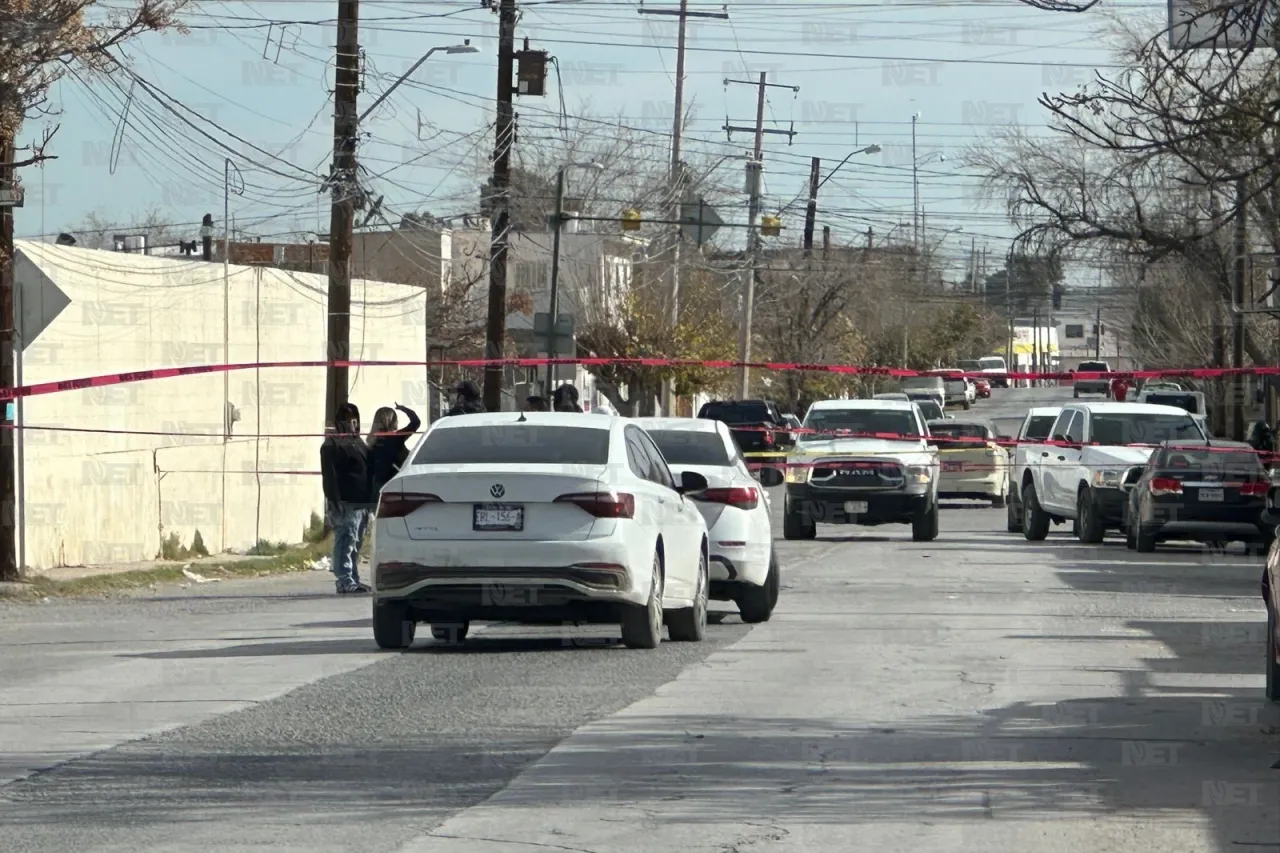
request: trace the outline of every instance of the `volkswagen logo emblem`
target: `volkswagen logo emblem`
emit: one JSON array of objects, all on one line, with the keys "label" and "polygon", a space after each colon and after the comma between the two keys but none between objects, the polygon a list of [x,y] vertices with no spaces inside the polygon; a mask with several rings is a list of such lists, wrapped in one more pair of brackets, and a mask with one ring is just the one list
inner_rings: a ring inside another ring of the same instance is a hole
[{"label": "volkswagen logo emblem", "polygon": [[489,492],[493,498],[502,498],[505,494],[505,489],[503,485],[499,484],[493,484],[490,488]]}]

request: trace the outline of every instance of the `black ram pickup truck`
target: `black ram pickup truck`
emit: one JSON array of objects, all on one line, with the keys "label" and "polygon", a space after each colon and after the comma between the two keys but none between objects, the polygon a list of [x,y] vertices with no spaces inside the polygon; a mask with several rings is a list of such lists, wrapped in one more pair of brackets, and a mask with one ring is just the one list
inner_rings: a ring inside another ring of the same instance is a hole
[{"label": "black ram pickup truck", "polygon": [[743,400],[739,401],[713,401],[703,405],[697,418],[721,421],[729,426],[731,434],[743,454],[764,452],[785,451],[794,444],[789,425],[773,402],[762,400]]}]

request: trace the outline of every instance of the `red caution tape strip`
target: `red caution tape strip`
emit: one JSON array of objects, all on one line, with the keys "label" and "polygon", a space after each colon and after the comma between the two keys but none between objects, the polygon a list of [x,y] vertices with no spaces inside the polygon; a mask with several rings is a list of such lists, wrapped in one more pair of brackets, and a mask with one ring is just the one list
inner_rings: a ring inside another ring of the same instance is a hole
[{"label": "red caution tape strip", "polygon": [[[0,390],[0,401],[106,386],[185,376],[261,369],[343,367],[450,367],[467,368],[544,366],[549,364],[594,367],[625,367],[734,369],[744,366],[743,362],[653,358],[523,358],[496,360],[384,361],[298,361],[247,363],[160,368],[55,381]],[[1097,373],[981,373],[922,371],[878,366],[768,362],[748,362],[744,365],[757,370],[831,373],[854,376],[881,376],[899,378],[923,376],[960,377],[991,379],[1067,381],[1075,380],[1184,378],[1205,380],[1244,376],[1280,376],[1280,367],[1218,368],[1195,368]]]}]

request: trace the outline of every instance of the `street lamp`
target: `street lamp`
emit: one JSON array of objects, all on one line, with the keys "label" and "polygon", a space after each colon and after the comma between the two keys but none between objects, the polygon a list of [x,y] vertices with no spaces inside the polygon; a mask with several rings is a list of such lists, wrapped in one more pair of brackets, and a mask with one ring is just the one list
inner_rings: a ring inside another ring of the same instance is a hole
[{"label": "street lamp", "polygon": [[440,46],[432,48],[415,63],[399,78],[378,97],[358,118],[357,124],[363,123],[366,118],[383,102],[388,98],[393,91],[413,74],[434,53],[443,51],[448,54],[464,54],[479,53],[478,48],[470,44],[469,38],[462,45]]},{"label": "street lamp", "polygon": [[550,398],[554,384],[555,367],[551,360],[556,358],[556,329],[558,317],[558,291],[559,259],[562,229],[565,217],[563,208],[566,176],[567,170],[571,168],[589,169],[597,171],[603,170],[603,164],[596,162],[572,162],[564,165],[558,170],[556,189],[549,302],[549,324],[547,350],[548,358],[546,389],[546,396]]}]

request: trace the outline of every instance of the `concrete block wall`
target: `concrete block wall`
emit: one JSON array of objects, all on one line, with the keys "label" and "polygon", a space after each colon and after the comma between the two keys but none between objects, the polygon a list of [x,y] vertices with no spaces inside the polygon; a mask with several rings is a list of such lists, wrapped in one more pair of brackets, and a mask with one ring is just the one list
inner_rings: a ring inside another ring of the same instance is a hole
[{"label": "concrete block wall", "polygon": [[[20,458],[24,488],[16,514],[27,568],[152,560],[171,532],[189,546],[197,529],[211,552],[248,549],[258,540],[298,542],[311,515],[324,507],[317,459],[324,422],[324,367],[250,369],[99,387],[29,398],[21,404]],[[327,280],[323,276],[259,267],[230,266],[225,291],[222,265],[19,242],[19,251],[72,300],[22,356],[23,384],[102,374],[198,364],[321,361],[326,358]],[[352,293],[352,352],[355,359],[423,361],[427,358],[424,324],[429,296],[423,288],[357,280]],[[366,428],[378,406],[401,402],[428,418],[426,367],[351,367],[351,398],[361,409]],[[240,414],[224,441],[224,417],[228,401]],[[224,308],[229,325],[229,346],[224,345]],[[57,431],[50,426],[103,432]]]}]

